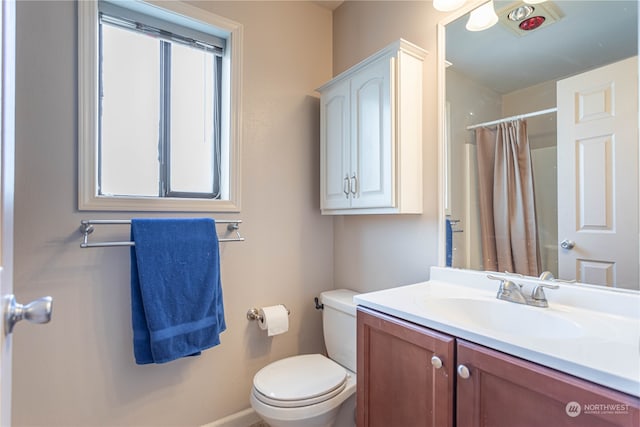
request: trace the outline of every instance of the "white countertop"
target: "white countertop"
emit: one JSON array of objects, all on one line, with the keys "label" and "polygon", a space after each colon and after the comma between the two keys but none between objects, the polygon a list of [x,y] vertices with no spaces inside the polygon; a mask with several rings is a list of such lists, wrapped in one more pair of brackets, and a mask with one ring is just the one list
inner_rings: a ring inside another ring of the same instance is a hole
[{"label": "white countertop", "polygon": [[[532,307],[496,299],[499,282],[488,279],[485,272],[433,267],[429,281],[380,291],[356,295],[353,299],[357,304],[494,349],[636,396],[640,397],[640,293],[633,291],[614,291],[587,285],[559,283],[560,289],[545,291],[549,304],[548,308]],[[527,293],[538,280],[514,278],[515,283],[526,285]],[[495,329],[492,324],[500,325]]]}]

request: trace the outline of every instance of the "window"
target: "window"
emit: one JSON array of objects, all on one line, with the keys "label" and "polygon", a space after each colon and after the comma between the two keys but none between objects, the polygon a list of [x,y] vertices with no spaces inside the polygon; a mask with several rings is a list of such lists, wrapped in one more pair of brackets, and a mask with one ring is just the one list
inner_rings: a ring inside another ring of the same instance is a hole
[{"label": "window", "polygon": [[[239,26],[189,5],[174,2],[159,8],[142,2],[100,2],[79,2],[79,209],[89,210],[239,211],[239,81],[239,44],[241,32]],[[165,6],[179,10],[166,11]]]}]

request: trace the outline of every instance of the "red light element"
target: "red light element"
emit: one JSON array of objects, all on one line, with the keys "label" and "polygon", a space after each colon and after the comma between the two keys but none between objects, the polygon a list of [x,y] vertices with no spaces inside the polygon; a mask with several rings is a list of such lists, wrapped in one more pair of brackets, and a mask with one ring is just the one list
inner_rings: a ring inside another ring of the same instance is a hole
[{"label": "red light element", "polygon": [[545,19],[545,17],[541,16],[535,16],[525,20],[519,24],[519,28],[524,31],[530,31],[535,29],[539,27],[544,23]]}]

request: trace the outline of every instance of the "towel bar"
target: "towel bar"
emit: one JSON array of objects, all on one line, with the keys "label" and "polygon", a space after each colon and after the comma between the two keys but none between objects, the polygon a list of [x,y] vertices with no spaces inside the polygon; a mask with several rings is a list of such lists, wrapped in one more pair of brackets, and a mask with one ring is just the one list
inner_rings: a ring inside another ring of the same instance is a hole
[{"label": "towel bar", "polygon": [[[129,246],[135,246],[135,242],[129,241],[121,241],[105,242],[89,243],[88,240],[89,234],[93,233],[94,229],[94,225],[124,225],[131,224],[131,220],[81,220],[81,223],[79,231],[83,234],[83,240],[80,246],[81,248],[104,247]],[[216,220],[216,224],[227,224],[227,230],[231,232],[235,231],[237,237],[231,238],[219,238],[218,242],[240,242],[246,239],[239,234],[239,225],[243,220]]]}]

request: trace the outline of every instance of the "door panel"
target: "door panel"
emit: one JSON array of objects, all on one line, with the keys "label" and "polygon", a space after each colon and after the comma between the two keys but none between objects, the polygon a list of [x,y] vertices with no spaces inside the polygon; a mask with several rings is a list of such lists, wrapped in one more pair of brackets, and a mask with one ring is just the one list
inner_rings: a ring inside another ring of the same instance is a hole
[{"label": "door panel", "polygon": [[557,82],[558,124],[558,242],[567,241],[559,250],[559,277],[614,287],[636,287],[639,280],[638,207],[638,88],[637,81],[638,61],[634,57]]},{"label": "door panel", "polygon": [[390,100],[391,94],[390,89],[391,67],[388,57],[373,64],[354,76],[352,80],[352,116],[356,122],[353,128],[351,153],[353,172],[356,177],[357,195],[352,202],[353,207],[361,208],[382,207],[393,207],[392,166],[391,115],[392,104]]},{"label": "door panel", "polygon": [[[359,307],[357,317],[358,325],[357,374],[357,427],[453,427],[454,338],[399,319]],[[434,364],[432,357],[438,357],[440,364]]]},{"label": "door panel", "polygon": [[322,209],[344,209],[350,206],[349,188],[350,158],[349,146],[350,140],[349,82],[347,80],[330,89],[323,96],[321,132],[325,135],[321,138],[325,143],[321,154],[324,158],[321,163],[326,169],[322,171]]},{"label": "door panel", "polygon": [[[14,186],[15,100],[15,0],[4,0],[0,6],[0,63],[2,79],[0,84],[0,198],[2,205],[0,211],[0,290],[2,298],[3,315],[9,297],[13,292],[13,279],[12,275],[13,255],[13,190]],[[0,425],[5,426],[11,425],[11,368],[12,364],[11,355],[11,335],[7,335],[3,324],[0,334]]]},{"label": "door panel", "polygon": [[[466,379],[458,376],[456,394],[457,425],[468,427],[537,427],[542,426],[565,427],[637,427],[640,423],[640,399],[596,385],[563,373],[474,344],[457,339],[457,363],[468,368],[469,374]],[[597,408],[618,408],[601,410]]]}]

